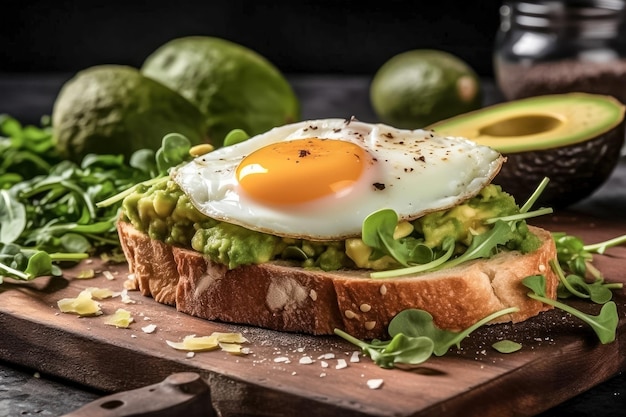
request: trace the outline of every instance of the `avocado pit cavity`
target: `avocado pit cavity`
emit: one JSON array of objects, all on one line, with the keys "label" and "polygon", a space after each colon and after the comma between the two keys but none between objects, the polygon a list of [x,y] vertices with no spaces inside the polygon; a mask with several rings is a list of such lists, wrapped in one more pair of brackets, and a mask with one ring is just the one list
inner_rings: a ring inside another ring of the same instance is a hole
[{"label": "avocado pit cavity", "polygon": [[557,208],[569,206],[589,196],[607,180],[617,164],[624,141],[624,105],[612,96],[582,93],[570,93],[540,96],[500,103],[438,122],[428,127],[443,136],[463,136],[480,144],[489,146],[501,152],[507,160],[494,180],[519,201],[527,199],[544,177],[548,177],[550,182],[537,203]]}]

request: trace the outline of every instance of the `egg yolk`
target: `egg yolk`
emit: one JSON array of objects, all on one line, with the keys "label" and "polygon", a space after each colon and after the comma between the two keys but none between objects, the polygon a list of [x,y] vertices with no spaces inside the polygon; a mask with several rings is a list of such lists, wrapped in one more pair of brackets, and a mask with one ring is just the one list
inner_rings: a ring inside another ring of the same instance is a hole
[{"label": "egg yolk", "polygon": [[318,138],[308,138],[275,143],[258,149],[244,158],[237,168],[236,177],[241,188],[251,197],[257,201],[267,204],[279,205],[300,204],[324,197],[341,195],[349,191],[362,174],[369,157],[363,148],[351,142]]}]

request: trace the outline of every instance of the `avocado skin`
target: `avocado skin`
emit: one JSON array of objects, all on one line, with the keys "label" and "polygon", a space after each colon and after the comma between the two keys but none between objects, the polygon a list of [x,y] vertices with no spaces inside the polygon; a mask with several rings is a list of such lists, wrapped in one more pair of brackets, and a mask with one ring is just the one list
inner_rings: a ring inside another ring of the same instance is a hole
[{"label": "avocado skin", "polygon": [[146,148],[156,150],[161,146],[163,136],[169,133],[176,132],[185,136],[194,144],[205,142],[205,129],[204,118],[197,108],[183,97],[161,84],[142,75],[137,69],[122,65],[99,65],[80,71],[63,85],[54,104],[52,115],[53,136],[57,150],[65,158],[79,163],[87,153],[106,154],[123,154],[127,160],[134,151]]},{"label": "avocado skin", "polygon": [[[550,181],[535,204],[563,209],[591,196],[609,177],[618,163],[625,138],[624,105],[612,96],[583,93],[567,93],[532,97],[497,104],[431,124],[428,128],[444,135],[458,135],[498,149],[507,159],[493,182],[500,185],[520,202],[529,198],[543,178],[548,177]],[[514,131],[515,121],[526,117],[539,121],[541,117],[566,120],[565,130],[536,128],[541,131],[535,135],[527,133],[528,124],[520,127],[525,130],[519,136],[508,136],[512,140],[507,143],[507,136],[485,136],[484,132],[491,126],[498,125],[510,131]],[[521,147],[518,141],[513,151],[511,144],[521,138],[525,141]],[[581,136],[580,132],[586,130],[592,133]],[[491,114],[498,114],[491,119]]]},{"label": "avocado skin", "polygon": [[469,65],[456,56],[444,51],[431,49],[416,49],[403,52],[394,56],[382,65],[373,77],[370,87],[370,102],[379,119],[384,123],[400,128],[409,129],[421,128],[436,121],[481,108],[483,98],[483,93],[479,77]]},{"label": "avocado skin", "polygon": [[251,136],[266,132],[272,128],[301,120],[300,103],[291,86],[278,68],[261,55],[250,49],[225,39],[207,36],[188,36],[174,39],[162,45],[146,58],[140,69],[142,74],[167,86],[192,102],[204,114],[211,143],[218,147],[222,146],[224,138],[232,129],[241,129]]},{"label": "avocado skin", "polygon": [[[625,123],[623,122],[599,137],[580,143],[547,150],[541,150],[507,154],[507,160],[500,172],[495,178],[494,182],[501,185],[504,189],[515,197],[517,201],[523,202],[533,193],[537,186],[545,176],[549,176],[550,182],[537,201],[536,208],[542,205],[557,208],[564,208],[572,205],[590,196],[596,190],[609,178],[618,162],[625,135]],[[537,169],[538,166],[545,169]]]}]

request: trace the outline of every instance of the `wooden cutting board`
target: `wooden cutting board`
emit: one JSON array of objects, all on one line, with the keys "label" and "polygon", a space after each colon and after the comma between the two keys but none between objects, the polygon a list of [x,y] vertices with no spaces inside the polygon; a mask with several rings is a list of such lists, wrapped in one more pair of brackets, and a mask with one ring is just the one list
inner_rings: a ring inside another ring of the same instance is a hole
[{"label": "wooden cutting board", "polygon": [[[382,369],[363,356],[357,363],[350,360],[355,347],[336,337],[315,337],[212,322],[180,314],[172,307],[161,305],[135,292],[129,292],[131,303],[123,303],[120,296],[101,301],[103,316],[84,318],[58,312],[57,300],[76,296],[83,288],[96,287],[121,291],[128,272],[126,265],[102,265],[95,260],[68,271],[64,278],[39,278],[29,283],[6,281],[0,288],[0,358],[108,392],[127,390],[159,382],[174,372],[190,371],[200,373],[210,384],[213,408],[225,416],[244,415],[285,416],[305,413],[310,416],[512,416],[534,415],[568,399],[626,369],[626,295],[624,290],[614,292],[620,319],[617,341],[602,346],[588,326],[559,310],[550,311],[519,325],[496,325],[480,329],[443,357],[434,357],[421,366],[410,370]],[[576,214],[564,214],[544,219],[540,224],[554,231],[565,231],[582,237],[586,243],[592,243],[626,233],[626,221],[607,221]],[[191,357],[168,346],[165,340],[180,341],[186,335],[207,335],[215,331],[240,332],[248,339],[251,352],[245,356],[236,356],[220,351],[200,352]],[[595,258],[595,263],[610,281],[626,282],[626,247],[621,246]],[[104,325],[104,319],[119,307],[131,311],[135,321],[127,330]],[[523,344],[522,350],[511,354],[499,354],[490,345],[503,337]],[[87,266],[100,271],[94,279],[76,279],[76,273]],[[595,314],[598,307],[585,302],[572,302],[578,309]],[[380,389],[368,388],[369,379],[383,379]],[[156,324],[155,333],[146,333],[141,328],[149,324]],[[338,359],[345,359],[348,367],[337,369]],[[301,364],[300,359],[306,356],[314,360],[312,364]],[[108,279],[102,271],[110,271],[114,279]]]}]

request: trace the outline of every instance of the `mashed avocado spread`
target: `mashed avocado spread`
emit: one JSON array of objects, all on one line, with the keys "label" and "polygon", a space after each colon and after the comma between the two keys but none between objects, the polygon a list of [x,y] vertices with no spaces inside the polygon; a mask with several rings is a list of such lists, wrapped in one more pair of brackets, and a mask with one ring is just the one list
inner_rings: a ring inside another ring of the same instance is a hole
[{"label": "mashed avocado spread", "polygon": [[[129,222],[137,229],[147,234],[152,238],[176,246],[193,249],[206,255],[215,261],[226,265],[231,269],[241,265],[262,263],[278,259],[290,260],[303,267],[321,269],[327,271],[340,269],[345,267],[354,268],[387,269],[398,266],[392,258],[386,256],[375,260],[370,259],[371,250],[358,238],[341,241],[329,241],[321,242],[279,237],[251,230],[207,217],[196,209],[188,198],[173,181],[165,180],[149,187],[141,185],[125,198],[122,205],[123,220]],[[428,214],[414,221],[399,238],[415,240],[437,251],[445,236],[454,236],[459,253],[471,243],[472,236],[486,231],[489,226],[483,222],[487,219],[516,214],[520,211],[512,196],[502,191],[500,186],[492,184],[484,188],[479,194],[460,205],[450,209]],[[529,231],[525,223],[521,221],[504,249],[519,250],[526,253],[539,248],[539,239]]]}]

